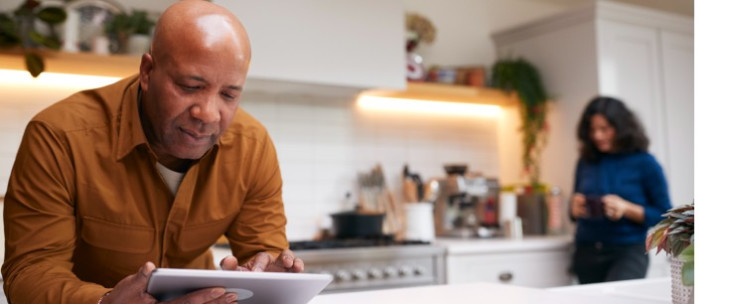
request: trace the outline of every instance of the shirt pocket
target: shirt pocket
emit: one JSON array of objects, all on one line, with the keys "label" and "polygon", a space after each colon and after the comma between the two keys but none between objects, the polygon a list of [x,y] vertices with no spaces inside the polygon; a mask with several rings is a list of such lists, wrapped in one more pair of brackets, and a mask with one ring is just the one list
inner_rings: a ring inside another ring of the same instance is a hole
[{"label": "shirt pocket", "polygon": [[234,214],[222,219],[211,221],[201,224],[187,226],[181,229],[181,233],[179,243],[180,250],[187,253],[198,254],[204,252],[216,242],[221,235],[223,235],[231,224],[236,215]]},{"label": "shirt pocket", "polygon": [[91,246],[113,251],[136,254],[142,254],[151,252],[154,248],[154,237],[155,239],[154,229],[145,226],[121,224],[95,218],[85,216],[83,218],[81,238]]}]

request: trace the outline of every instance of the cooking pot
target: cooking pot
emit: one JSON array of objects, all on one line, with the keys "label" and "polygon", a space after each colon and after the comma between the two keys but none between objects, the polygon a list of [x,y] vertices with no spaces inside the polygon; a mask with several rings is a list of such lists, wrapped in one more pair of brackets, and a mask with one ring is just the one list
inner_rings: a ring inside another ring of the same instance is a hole
[{"label": "cooking pot", "polygon": [[383,236],[383,222],[385,214],[383,213],[359,213],[356,211],[347,211],[331,214],[331,219],[332,217],[335,238],[341,239],[348,238],[375,238]]}]

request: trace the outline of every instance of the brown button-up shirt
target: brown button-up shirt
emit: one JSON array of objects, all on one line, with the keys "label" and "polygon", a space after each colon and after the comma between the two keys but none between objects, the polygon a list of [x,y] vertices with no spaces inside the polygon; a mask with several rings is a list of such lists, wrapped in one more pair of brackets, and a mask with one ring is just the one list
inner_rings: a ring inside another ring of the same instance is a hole
[{"label": "brown button-up shirt", "polygon": [[155,165],[157,160],[145,137],[138,111],[138,77],[131,77],[106,87],[77,93],[49,107],[33,118],[27,127],[12,171],[4,205],[6,255],[2,270],[5,292],[12,303],[94,303],[121,279],[136,272],[145,261],[152,261],[159,267],[190,268],[215,268],[209,248],[224,233],[228,238],[234,255],[242,262],[259,252],[267,252],[275,256],[288,246],[285,234],[285,217],[281,196],[282,182],[274,146],[264,126],[239,108],[231,125],[215,146],[186,172],[175,195],[171,194]]}]

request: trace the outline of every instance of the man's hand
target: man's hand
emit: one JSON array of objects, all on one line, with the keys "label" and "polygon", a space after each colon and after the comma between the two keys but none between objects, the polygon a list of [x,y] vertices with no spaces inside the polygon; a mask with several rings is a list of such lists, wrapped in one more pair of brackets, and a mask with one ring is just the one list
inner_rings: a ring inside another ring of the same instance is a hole
[{"label": "man's hand", "polygon": [[582,218],[587,216],[586,203],[585,197],[582,193],[577,193],[572,196],[571,203],[571,213],[574,218]]},{"label": "man's hand", "polygon": [[302,260],[298,258],[295,258],[293,252],[287,248],[275,259],[265,252],[259,252],[251,259],[243,265],[239,265],[236,257],[232,256],[227,256],[221,261],[220,265],[223,270],[229,270],[250,271],[259,272],[263,271],[270,272],[293,272],[298,273],[304,271],[304,264]]},{"label": "man's hand", "polygon": [[[130,275],[120,281],[109,294],[102,299],[101,304],[126,304],[130,303],[149,304],[158,303],[156,299],[146,292],[147,283],[152,272],[155,268],[154,264],[150,262],[146,262],[139,270],[136,274]],[[225,289],[217,287],[199,290],[165,303],[168,304],[225,304],[236,303],[237,294],[233,293],[225,293]]]}]

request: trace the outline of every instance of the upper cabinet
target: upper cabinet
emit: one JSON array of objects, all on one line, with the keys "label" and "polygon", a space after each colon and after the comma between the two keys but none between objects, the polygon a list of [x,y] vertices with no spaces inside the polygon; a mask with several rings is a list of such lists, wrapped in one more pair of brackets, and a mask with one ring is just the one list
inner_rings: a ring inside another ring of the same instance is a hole
[{"label": "upper cabinet", "polygon": [[541,72],[548,90],[555,98],[553,115],[548,118],[551,130],[545,154],[544,180],[558,184],[565,189],[572,189],[572,174],[577,158],[576,128],[579,117],[588,100],[599,94],[616,97],[624,101],[639,116],[650,139],[650,150],[662,165],[668,180],[673,204],[686,204],[694,199],[693,184],[693,110],[694,104],[693,51],[693,18],[607,1],[598,1],[582,8],[496,34],[494,38],[500,54],[524,57],[536,64]]},{"label": "upper cabinet", "polygon": [[236,14],[248,30],[252,46],[252,59],[249,78],[258,79],[365,88],[386,88],[405,89],[404,9],[401,1],[382,0],[352,1],[312,0],[308,1],[288,0],[271,1],[261,0],[236,1],[232,0],[219,0],[215,2],[229,9]]}]

